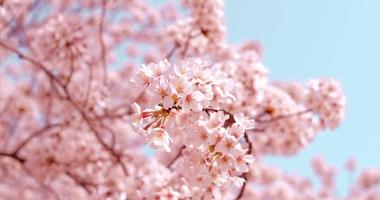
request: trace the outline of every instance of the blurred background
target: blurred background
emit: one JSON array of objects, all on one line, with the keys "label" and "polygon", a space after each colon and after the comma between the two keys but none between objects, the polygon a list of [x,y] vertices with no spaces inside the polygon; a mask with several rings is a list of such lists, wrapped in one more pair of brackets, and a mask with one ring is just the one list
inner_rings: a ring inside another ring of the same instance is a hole
[{"label": "blurred background", "polygon": [[271,79],[306,81],[310,77],[336,77],[342,84],[348,99],[348,110],[346,118],[341,127],[336,130],[320,133],[312,144],[295,157],[287,158],[270,157],[266,160],[291,172],[312,177],[312,171],[310,167],[310,159],[315,155],[321,155],[331,164],[340,169],[338,181],[339,194],[344,194],[352,177],[343,170],[343,165],[348,158],[355,156],[359,162],[359,169],[380,166],[380,134],[379,130],[380,120],[380,0],[316,0],[312,1],[296,0],[270,0],[230,1],[226,0],[226,17],[230,42],[235,43],[250,39],[258,40],[263,47],[264,57],[264,63],[269,70]]}]

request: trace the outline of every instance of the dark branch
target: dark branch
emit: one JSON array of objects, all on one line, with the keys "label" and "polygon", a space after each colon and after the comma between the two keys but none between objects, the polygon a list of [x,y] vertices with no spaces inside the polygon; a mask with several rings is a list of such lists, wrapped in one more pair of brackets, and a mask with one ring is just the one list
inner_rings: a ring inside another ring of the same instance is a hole
[{"label": "dark branch", "polygon": [[[246,172],[240,177],[243,178],[245,181],[240,189],[240,190],[236,198],[234,199],[237,200],[238,200],[244,195],[245,189],[247,186],[249,172]],[[248,150],[247,154],[251,154],[252,152],[252,144],[249,140],[248,136],[245,132],[244,137],[244,138],[248,145]]]},{"label": "dark branch", "polygon": [[38,136],[51,129],[61,126],[61,124],[51,124],[53,125],[48,125],[36,131],[29,135],[29,137],[25,139],[25,140],[18,144],[18,145],[14,150],[12,154],[17,155],[23,147],[27,145],[32,139]]},{"label": "dark branch", "polygon": [[167,164],[167,168],[171,168],[171,166],[175,163],[176,159],[177,161],[178,159],[182,154],[182,150],[186,148],[185,146],[182,146],[174,158]]},{"label": "dark branch", "polygon": [[71,178],[76,184],[86,191],[87,194],[90,194],[91,192],[90,188],[91,186],[95,187],[97,185],[83,180],[81,178],[70,172],[66,172],[65,174]]},{"label": "dark branch", "polygon": [[3,157],[7,157],[12,159],[15,160],[21,164],[23,164],[26,160],[22,158],[21,158],[15,154],[13,153],[4,153],[0,152],[0,156]]},{"label": "dark branch", "polygon": [[276,117],[270,119],[266,119],[264,120],[259,118],[255,119],[256,122],[261,123],[271,123],[284,119],[292,117],[298,116],[309,113],[313,111],[313,109],[305,109],[307,110],[303,110],[298,112],[287,114],[280,115]]},{"label": "dark branch", "polygon": [[8,45],[0,40],[0,46],[1,46],[6,49],[17,54],[20,58],[25,60],[29,62],[35,66],[39,68],[54,82],[58,84],[63,91],[65,96],[65,100],[67,100],[74,109],[78,112],[94,134],[94,135],[97,140],[106,151],[114,158],[115,158],[116,162],[120,164],[122,168],[125,175],[128,175],[127,169],[125,165],[122,161],[122,156],[116,152],[115,152],[113,148],[108,146],[102,138],[100,133],[95,127],[93,123],[89,117],[81,107],[72,99],[68,90],[66,86],[56,77],[41,63],[26,55],[17,49]]},{"label": "dark branch", "polygon": [[107,55],[106,46],[103,37],[105,22],[106,14],[107,10],[106,8],[107,4],[107,0],[102,0],[102,4],[101,17],[99,27],[98,38],[99,36],[99,42],[101,46],[101,61],[103,69],[103,79],[104,83],[107,83],[108,74],[107,59]]}]

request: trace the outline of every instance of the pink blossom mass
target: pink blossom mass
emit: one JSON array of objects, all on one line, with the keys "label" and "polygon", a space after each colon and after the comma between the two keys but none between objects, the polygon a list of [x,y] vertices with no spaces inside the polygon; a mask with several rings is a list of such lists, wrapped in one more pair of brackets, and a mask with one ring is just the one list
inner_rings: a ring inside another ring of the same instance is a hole
[{"label": "pink blossom mass", "polygon": [[[262,59],[262,49],[256,41],[249,41],[239,44],[231,44],[226,37],[227,32],[223,0],[193,0],[171,1],[159,6],[144,0],[0,0],[0,200],[76,199],[91,200],[148,200],[152,199],[173,200],[187,199],[222,200],[252,199],[265,200],[316,200],[323,199],[380,200],[380,168],[364,169],[343,197],[338,195],[336,179],[338,171],[318,156],[310,164],[321,186],[313,186],[311,179],[285,172],[281,167],[268,165],[263,158],[268,155],[289,156],[295,155],[310,144],[319,133],[338,128],[346,114],[346,99],[341,84],[333,78],[313,78],[305,83],[273,81]],[[353,174],[358,168],[356,158],[351,158],[344,167]]]}]

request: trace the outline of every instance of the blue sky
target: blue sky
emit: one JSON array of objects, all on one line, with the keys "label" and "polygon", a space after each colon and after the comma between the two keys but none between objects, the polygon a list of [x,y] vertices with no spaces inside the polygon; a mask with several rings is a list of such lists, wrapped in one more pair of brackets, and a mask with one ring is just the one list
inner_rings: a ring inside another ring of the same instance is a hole
[{"label": "blue sky", "polygon": [[[380,167],[380,134],[378,126],[380,125],[380,76],[380,1],[374,0],[313,0],[309,1],[301,0],[252,0],[248,1],[238,0],[230,1],[226,0],[226,17],[230,42],[238,42],[250,39],[259,40],[264,50],[264,63],[270,71],[271,79],[306,81],[309,77],[334,77],[341,81],[348,99],[348,111],[347,116],[341,127],[336,130],[321,133],[309,147],[296,156],[289,159],[271,158],[267,160],[292,172],[296,172],[306,175],[312,175],[309,165],[310,158],[316,154],[324,156],[328,162],[339,167],[352,155],[357,156],[361,167]],[[338,181],[340,193],[347,187],[348,174],[342,173]]]}]

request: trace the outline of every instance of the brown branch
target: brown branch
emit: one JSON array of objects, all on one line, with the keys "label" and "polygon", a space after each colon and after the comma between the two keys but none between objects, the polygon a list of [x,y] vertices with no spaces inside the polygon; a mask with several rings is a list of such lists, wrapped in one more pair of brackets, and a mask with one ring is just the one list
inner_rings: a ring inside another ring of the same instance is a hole
[{"label": "brown branch", "polygon": [[6,153],[0,152],[0,156],[5,157],[7,157],[17,161],[18,163],[23,164],[26,160],[22,158],[21,158],[15,154],[13,153]]},{"label": "brown branch", "polygon": [[11,153],[13,154],[5,153],[1,153],[0,151],[0,156],[9,158],[15,161],[19,164],[23,171],[24,171],[31,177],[45,190],[50,194],[54,196],[54,199],[60,199],[58,194],[51,188],[47,185],[43,183],[44,182],[40,180],[31,173],[30,171],[24,164],[26,160],[22,158],[21,159],[18,155]]},{"label": "brown branch", "polygon": [[81,116],[82,118],[86,123],[94,134],[94,135],[97,140],[101,145],[112,157],[116,159],[116,162],[120,164],[126,176],[128,173],[127,169],[125,165],[122,161],[122,155],[119,154],[115,152],[113,148],[108,146],[103,140],[100,133],[94,126],[90,119],[85,112],[85,111],[80,108],[71,97],[67,88],[60,80],[56,77],[41,63],[26,55],[17,49],[10,46],[0,40],[0,46],[17,54],[20,58],[20,59],[24,59],[42,70],[49,78],[60,86],[64,92],[65,98]]},{"label": "brown branch", "polygon": [[62,125],[58,123],[56,124],[46,125],[46,126],[36,131],[31,134],[23,141],[14,149],[12,153],[13,155],[17,155],[23,147],[24,147],[34,138],[38,136],[51,129],[61,126]]},{"label": "brown branch", "polygon": [[69,68],[70,68],[69,74],[66,81],[64,83],[65,86],[67,87],[70,83],[74,74],[75,70],[73,55],[71,51],[69,51],[70,56],[69,56],[70,58],[70,62],[69,66],[70,64]]},{"label": "brown branch", "polygon": [[[245,181],[240,189],[240,190],[236,198],[235,199],[235,200],[239,200],[244,194],[245,190],[247,186],[249,172],[246,172],[240,177],[243,178]],[[245,131],[244,136],[245,141],[248,143],[248,149],[247,154],[251,154],[252,152],[252,144],[249,140],[248,136]]]},{"label": "brown branch", "polygon": [[113,148],[108,146],[102,138],[100,132],[96,129],[94,125],[90,119],[82,109],[69,97],[68,96],[68,100],[71,104],[80,114],[83,119],[89,127],[92,132],[93,132],[95,137],[97,140],[106,151],[109,152],[110,155],[116,159],[117,163],[119,163],[121,166],[125,175],[128,175],[129,174],[125,165],[122,161],[121,158],[122,156],[119,154],[115,152]]},{"label": "brown branch", "polygon": [[104,30],[105,21],[107,9],[106,8],[107,4],[107,0],[102,0],[102,4],[101,17],[99,27],[98,35],[99,41],[101,48],[101,60],[103,71],[103,81],[106,85],[108,76],[107,61],[107,57],[106,59],[107,54],[106,47],[103,36]]},{"label": "brown branch", "polygon": [[87,86],[85,95],[83,103],[83,107],[86,107],[87,103],[88,103],[91,91],[91,87],[93,80],[93,70],[91,66],[89,66],[89,74]]},{"label": "brown branch", "polygon": [[116,134],[113,129],[105,124],[101,121],[99,121],[100,126],[111,134],[111,140],[110,144],[111,142],[110,148],[114,149],[116,144]]},{"label": "brown branch", "polygon": [[182,150],[186,148],[186,146],[182,146],[179,150],[174,158],[167,164],[167,168],[168,168],[170,169],[173,164],[174,164],[177,159],[178,161],[178,158],[180,158],[182,154]]},{"label": "brown branch", "polygon": [[177,42],[167,54],[165,57],[166,59],[170,60],[170,58],[174,55],[176,51],[179,46],[179,45]]},{"label": "brown branch", "polygon": [[52,73],[42,64],[40,63],[36,60],[28,56],[17,49],[11,46],[0,40],[0,46],[4,47],[3,48],[15,53],[20,59],[23,59],[27,61],[41,69],[47,76],[63,88],[65,88],[64,84]]},{"label": "brown branch", "polygon": [[87,181],[82,180],[81,178],[72,173],[68,171],[64,173],[71,178],[76,184],[85,190],[88,195],[89,193],[90,195],[91,191],[89,187],[91,186],[95,187],[97,185],[93,183],[91,183]]},{"label": "brown branch", "polygon": [[12,98],[8,98],[6,101],[5,105],[3,107],[0,111],[0,118],[5,115],[5,114],[9,109],[10,105],[12,101]]},{"label": "brown branch", "polygon": [[259,118],[255,119],[256,122],[261,123],[271,123],[284,119],[292,117],[298,116],[309,113],[313,111],[313,109],[307,109],[305,110],[293,113],[281,115],[278,116],[267,120],[263,120]]}]

